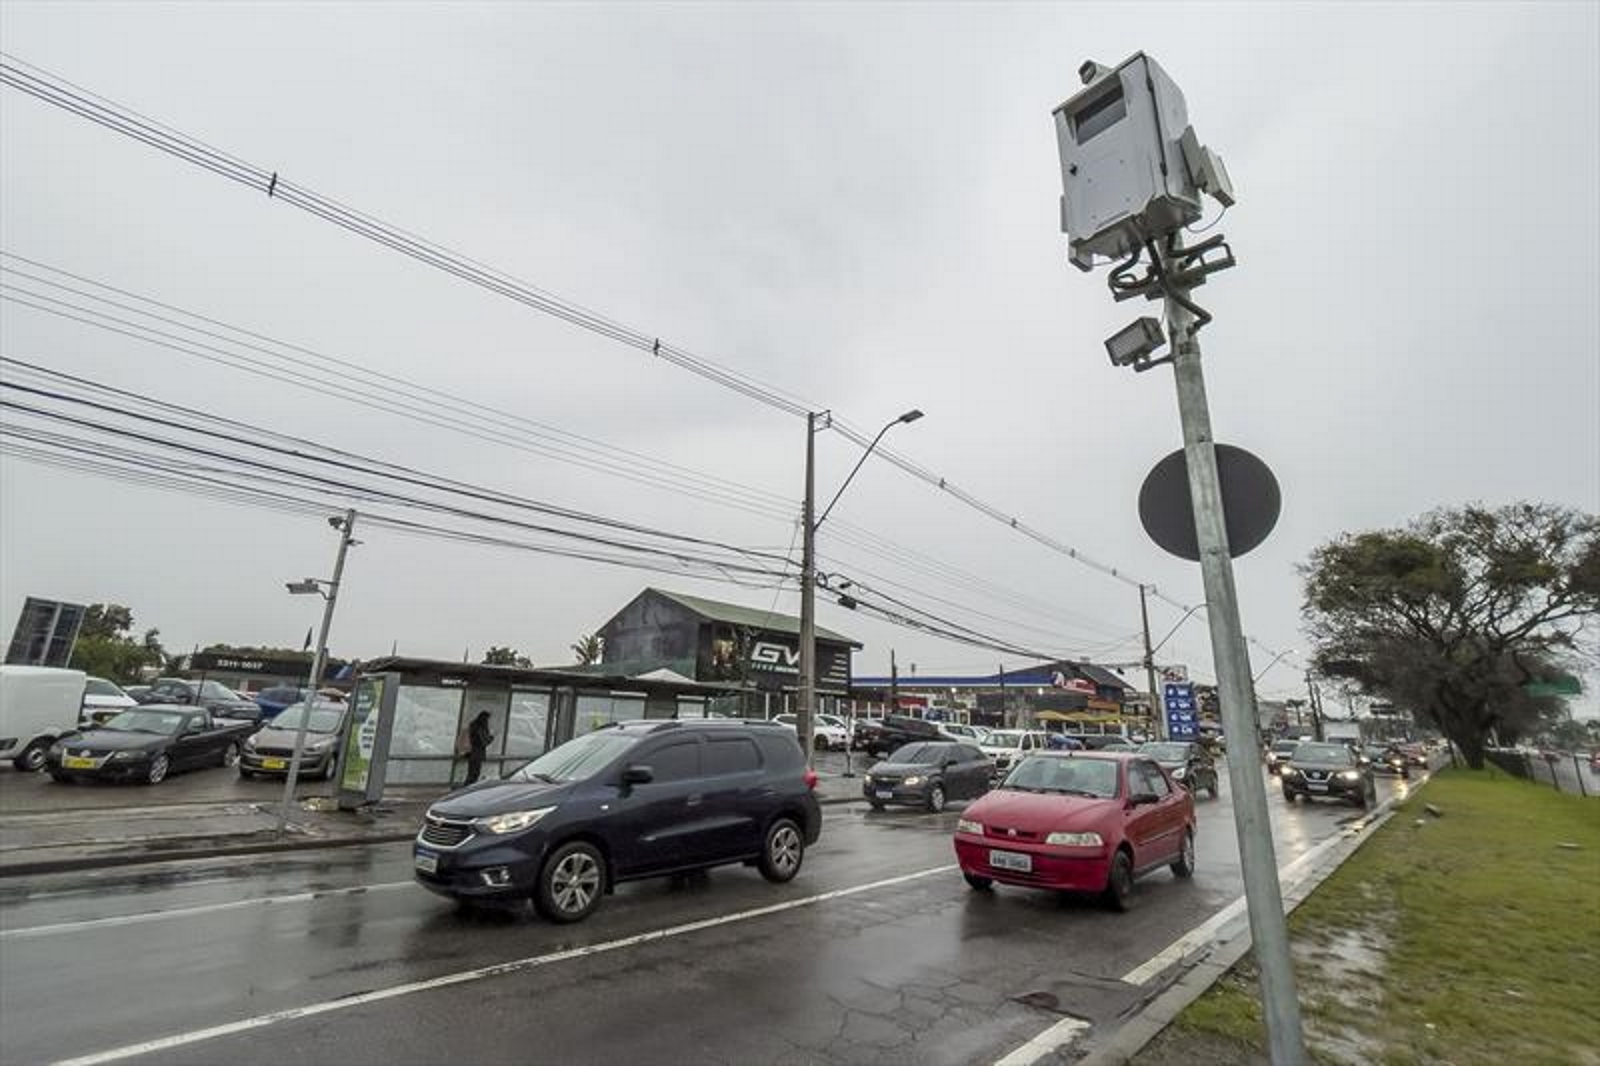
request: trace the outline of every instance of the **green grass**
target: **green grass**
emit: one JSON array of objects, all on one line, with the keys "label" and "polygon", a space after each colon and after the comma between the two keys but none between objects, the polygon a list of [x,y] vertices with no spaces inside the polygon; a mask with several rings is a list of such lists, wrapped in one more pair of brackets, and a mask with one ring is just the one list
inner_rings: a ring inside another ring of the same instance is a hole
[{"label": "green grass", "polygon": [[[1319,966],[1296,962],[1301,998],[1308,1019],[1380,1045],[1387,1063],[1600,1063],[1600,809],[1600,804],[1501,774],[1453,770],[1441,772],[1307,899],[1290,920],[1298,955],[1309,945],[1331,943],[1342,931],[1371,930],[1387,942],[1373,1008],[1340,1010],[1341,992]],[[1173,1027],[1262,1048],[1265,1042],[1249,966],[1226,978],[1182,1014]],[[1424,801],[1444,811],[1439,820],[1422,815]]]}]

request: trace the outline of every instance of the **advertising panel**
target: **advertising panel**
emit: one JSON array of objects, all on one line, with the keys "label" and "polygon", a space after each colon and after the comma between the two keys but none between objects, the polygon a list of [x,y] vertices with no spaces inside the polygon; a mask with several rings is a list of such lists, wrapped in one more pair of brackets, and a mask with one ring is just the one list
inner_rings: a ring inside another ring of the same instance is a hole
[{"label": "advertising panel", "polygon": [[382,797],[388,753],[400,682],[400,674],[388,673],[360,677],[352,692],[350,702],[351,710],[347,724],[339,773],[338,805],[342,809],[351,809],[377,802]]}]

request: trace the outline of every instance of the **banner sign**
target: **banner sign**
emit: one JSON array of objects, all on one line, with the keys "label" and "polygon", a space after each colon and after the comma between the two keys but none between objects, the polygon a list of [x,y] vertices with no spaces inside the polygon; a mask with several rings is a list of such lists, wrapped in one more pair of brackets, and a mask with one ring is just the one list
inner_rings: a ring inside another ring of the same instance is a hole
[{"label": "banner sign", "polygon": [[1164,685],[1163,698],[1165,709],[1168,739],[1175,741],[1193,741],[1199,738],[1198,708],[1193,684],[1185,682],[1169,682]]},{"label": "banner sign", "polygon": [[382,798],[390,738],[397,703],[400,675],[395,673],[362,676],[354,687],[338,773],[338,807],[347,810],[378,802]]}]

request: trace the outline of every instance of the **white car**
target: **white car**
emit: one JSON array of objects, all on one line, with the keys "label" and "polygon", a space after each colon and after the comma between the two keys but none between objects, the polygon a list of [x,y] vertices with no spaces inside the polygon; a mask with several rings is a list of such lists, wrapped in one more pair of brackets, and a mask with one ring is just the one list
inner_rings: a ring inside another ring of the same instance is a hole
[{"label": "white car", "polygon": [[1045,750],[1047,746],[1047,736],[1042,730],[995,730],[979,744],[980,750],[994,761],[997,775],[1003,775],[1023,756],[1035,751]]},{"label": "white car", "polygon": [[[848,730],[844,723],[836,716],[825,714],[817,714],[813,723],[814,745],[818,750],[833,749],[842,750],[846,747],[848,740]],[[791,713],[783,713],[775,716],[772,720],[786,726],[798,734],[798,716]]]},{"label": "white car", "polygon": [[938,727],[942,734],[952,739],[981,745],[991,731],[985,727],[959,723],[945,723],[941,722]]},{"label": "white car", "polygon": [[136,701],[110,680],[90,676],[85,679],[84,693],[81,710],[81,718],[86,721],[100,724],[129,707],[138,705]]}]

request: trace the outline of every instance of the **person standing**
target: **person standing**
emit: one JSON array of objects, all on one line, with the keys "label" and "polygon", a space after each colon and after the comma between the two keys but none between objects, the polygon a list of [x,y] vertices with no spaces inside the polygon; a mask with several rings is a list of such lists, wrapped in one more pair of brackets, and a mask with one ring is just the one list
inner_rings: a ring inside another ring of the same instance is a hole
[{"label": "person standing", "polygon": [[488,711],[480,711],[467,729],[467,773],[465,785],[475,784],[480,778],[487,751],[495,738],[489,727],[490,715]]}]

